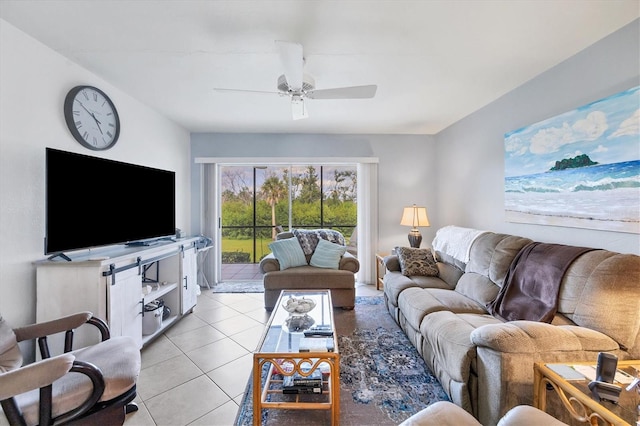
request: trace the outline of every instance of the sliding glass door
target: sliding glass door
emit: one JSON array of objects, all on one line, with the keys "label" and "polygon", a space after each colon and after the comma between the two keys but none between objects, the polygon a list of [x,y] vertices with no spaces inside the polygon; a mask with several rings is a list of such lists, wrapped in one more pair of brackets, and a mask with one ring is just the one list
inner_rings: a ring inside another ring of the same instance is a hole
[{"label": "sliding glass door", "polygon": [[220,216],[222,281],[243,281],[261,279],[258,269],[259,261],[270,252],[268,245],[279,231],[297,228],[328,228],[340,230],[348,241],[354,234],[357,222],[357,165],[317,165],[313,164],[291,165],[265,165],[220,165]]}]

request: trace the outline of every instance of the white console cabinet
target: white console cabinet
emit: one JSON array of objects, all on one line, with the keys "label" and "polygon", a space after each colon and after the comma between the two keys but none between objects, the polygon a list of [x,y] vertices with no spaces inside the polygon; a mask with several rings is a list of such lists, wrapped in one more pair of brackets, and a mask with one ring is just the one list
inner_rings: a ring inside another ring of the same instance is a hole
[{"label": "white console cabinet", "polygon": [[[92,250],[69,256],[71,261],[56,258],[36,262],[37,286],[37,298],[36,321],[42,322],[80,311],[90,311],[108,323],[112,336],[130,335],[141,347],[191,311],[197,302],[197,238],[187,238],[176,241],[164,241],[151,246],[135,247],[117,246]],[[171,312],[168,318],[162,320],[159,329],[148,335],[143,335],[143,325],[144,306],[160,298]],[[87,326],[77,331],[75,339],[78,347],[96,343],[100,336]],[[48,343],[56,350],[61,350],[64,336],[52,336]]]}]

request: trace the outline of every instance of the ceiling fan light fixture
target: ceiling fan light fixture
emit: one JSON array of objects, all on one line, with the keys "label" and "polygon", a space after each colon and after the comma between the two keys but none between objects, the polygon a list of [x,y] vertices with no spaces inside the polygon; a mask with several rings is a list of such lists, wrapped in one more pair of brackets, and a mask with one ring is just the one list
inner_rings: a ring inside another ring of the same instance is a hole
[{"label": "ceiling fan light fixture", "polygon": [[292,95],[291,97],[292,119],[296,120],[308,118],[308,113],[305,106],[304,100],[301,95]]}]

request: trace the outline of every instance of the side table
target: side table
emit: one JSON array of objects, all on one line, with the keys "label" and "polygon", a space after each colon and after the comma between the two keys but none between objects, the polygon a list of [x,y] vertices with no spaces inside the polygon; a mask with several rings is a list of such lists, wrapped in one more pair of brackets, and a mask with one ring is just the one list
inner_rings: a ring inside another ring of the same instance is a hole
[{"label": "side table", "polygon": [[[619,402],[615,404],[607,401],[599,402],[592,398],[591,393],[588,387],[589,379],[569,381],[553,371],[543,362],[535,362],[534,367],[534,397],[533,406],[546,412],[547,384],[551,386],[573,418],[580,422],[595,425],[603,423],[607,425],[627,425],[636,424],[637,418],[637,409],[639,397],[637,392],[626,392],[623,387]],[[634,376],[640,373],[640,360],[626,360],[618,362],[618,370],[622,370]],[[594,365],[594,362],[564,362],[568,365]]]},{"label": "side table", "polygon": [[[386,270],[384,262],[384,258],[390,254],[389,252],[376,252],[375,256],[376,260],[376,290],[380,290],[380,287],[383,287],[383,280]],[[382,272],[380,271],[382,267]]]}]

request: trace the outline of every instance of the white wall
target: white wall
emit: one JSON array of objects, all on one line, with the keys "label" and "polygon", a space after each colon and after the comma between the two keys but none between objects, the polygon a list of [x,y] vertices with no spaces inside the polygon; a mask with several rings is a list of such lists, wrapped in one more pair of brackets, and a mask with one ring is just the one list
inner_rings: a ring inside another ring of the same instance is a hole
[{"label": "white wall", "polygon": [[640,84],[640,20],[632,23],[572,57],[441,132],[436,137],[438,164],[438,182],[437,226],[452,224],[524,236],[538,241],[596,247],[620,252],[640,254],[640,235],[633,234],[551,226],[510,223],[504,221],[504,134],[508,132],[571,110]]},{"label": "white wall", "polygon": [[[410,229],[399,224],[403,207],[413,204],[423,205],[427,207],[430,219],[435,216],[435,158],[433,137],[426,135],[348,135],[326,134],[226,134],[205,133],[192,135],[192,158],[203,157],[249,157],[253,158],[286,157],[377,157],[379,161],[378,166],[378,202],[379,236],[377,250],[388,251],[396,245],[408,245],[407,235]],[[192,201],[192,221],[195,230],[199,222],[200,200],[193,196]],[[193,168],[192,187],[194,195],[200,192],[199,169]],[[433,239],[435,228],[421,228],[425,243]]]},{"label": "white wall", "polygon": [[[35,321],[36,294],[35,269],[32,262],[44,258],[45,147],[49,147],[176,171],[177,227],[190,231],[189,150],[189,132],[129,96],[106,81],[66,59],[5,21],[0,19],[0,314],[15,327]],[[111,150],[98,152],[88,150],[75,141],[66,127],[62,108],[66,93],[73,87],[80,84],[94,85],[102,89],[112,98],[119,112],[122,129],[118,142]],[[88,190],[100,191],[89,183]],[[80,175],[77,181],[69,184],[79,184],[83,181]]]}]

